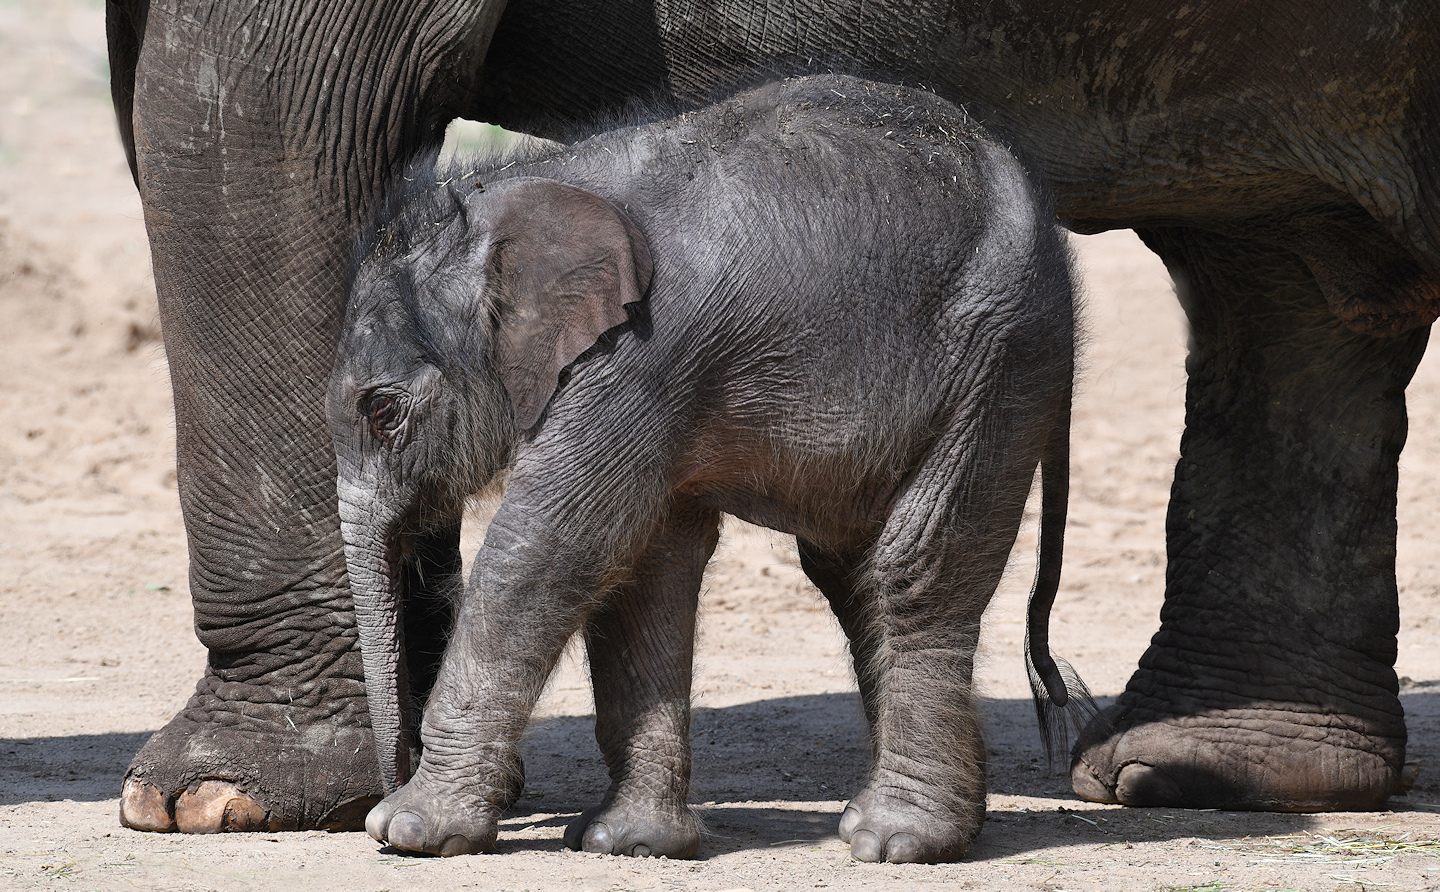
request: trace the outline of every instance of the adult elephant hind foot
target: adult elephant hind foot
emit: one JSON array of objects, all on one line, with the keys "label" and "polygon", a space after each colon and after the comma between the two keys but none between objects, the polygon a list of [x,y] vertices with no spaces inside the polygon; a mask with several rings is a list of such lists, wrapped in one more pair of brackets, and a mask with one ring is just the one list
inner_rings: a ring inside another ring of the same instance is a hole
[{"label": "adult elephant hind foot", "polygon": [[121,790],[120,819],[123,826],[146,832],[212,833],[232,831],[361,830],[366,814],[380,800],[377,762],[368,722],[287,724],[277,731],[235,715],[236,723],[197,724],[189,719],[186,710],[150,739],[132,763]]},{"label": "adult elephant hind foot", "polygon": [[1125,728],[1113,736],[1077,746],[1070,775],[1076,794],[1090,801],[1145,807],[1215,808],[1285,812],[1360,811],[1382,809],[1388,797],[1403,792],[1400,763],[1404,743],[1375,730],[1358,727],[1353,717],[1311,715],[1316,723],[1298,724],[1296,715],[1284,715],[1272,709],[1249,708],[1221,714],[1163,717],[1143,708],[1118,705],[1105,717]]},{"label": "adult elephant hind foot", "polygon": [[1376,809],[1402,788],[1406,732],[1394,668],[1399,621],[1395,569],[1397,460],[1406,435],[1404,390],[1426,345],[1425,328],[1385,339],[1352,331],[1335,316],[1308,265],[1288,248],[1305,234],[1287,234],[1285,247],[1179,228],[1140,233],[1167,263],[1192,326],[1186,420],[1167,522],[1167,587],[1160,628],[1118,702],[1087,728],[1073,754],[1072,783],[1081,798],[1134,805],[1304,811]]}]

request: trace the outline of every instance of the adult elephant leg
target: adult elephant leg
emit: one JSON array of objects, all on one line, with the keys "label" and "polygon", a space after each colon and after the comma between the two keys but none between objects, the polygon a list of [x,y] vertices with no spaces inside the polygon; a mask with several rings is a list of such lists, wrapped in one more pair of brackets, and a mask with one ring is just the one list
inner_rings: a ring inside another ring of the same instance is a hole
[{"label": "adult elephant leg", "polygon": [[[188,706],[148,742],[127,773],[121,804],[123,823],[136,829],[162,831],[270,830],[309,826],[330,829],[358,829],[379,797],[378,778],[371,778],[376,753],[362,696],[357,704],[355,679],[363,695],[363,677],[351,666],[353,622],[324,621],[324,601],[310,617],[318,633],[298,640],[318,645],[311,662],[318,670],[314,678],[293,680],[294,687],[269,694],[285,696],[286,728],[278,734],[266,727],[265,705],[248,699],[278,678],[220,688],[219,677],[237,678],[241,659],[212,652],[208,668]],[[412,717],[407,727],[416,730],[453,623],[455,597],[460,585],[459,523],[417,538],[402,583],[406,605],[404,623]],[[284,646],[262,656],[274,666],[285,656],[305,657]],[[165,774],[178,764],[189,772],[171,780]],[[284,627],[295,617],[277,613],[273,624]],[[339,633],[327,643],[321,631],[328,625]],[[211,728],[205,720],[220,716],[225,725]],[[301,686],[308,694],[297,702],[290,699]],[[227,709],[251,720],[237,723]],[[277,765],[263,764],[267,749]],[[308,742],[296,744],[304,726]],[[164,789],[180,790],[167,800]],[[218,655],[229,665],[216,667]]]},{"label": "adult elephant leg", "polygon": [[1351,332],[1334,316],[1303,260],[1282,250],[1184,228],[1141,232],[1170,268],[1192,327],[1185,425],[1167,522],[1168,571],[1161,626],[1118,702],[1081,737],[1071,766],[1075,792],[1089,800],[1129,804],[1304,811],[1378,808],[1400,788],[1406,733],[1395,673],[1398,600],[1395,579],[1397,462],[1406,434],[1404,390],[1426,346],[1425,329],[1387,340]]},{"label": "adult elephant leg", "polygon": [[500,3],[329,4],[290,0],[264,4],[215,2],[191,4],[111,0],[108,11],[117,106],[144,207],[176,409],[178,486],[188,537],[196,633],[209,652],[205,673],[188,703],[135,757],[121,793],[121,822],[136,829],[190,831],[358,827],[381,791],[337,517],[334,458],[323,409],[343,300],[344,274],[355,235],[393,175],[421,149],[439,140],[449,113],[473,81]]}]

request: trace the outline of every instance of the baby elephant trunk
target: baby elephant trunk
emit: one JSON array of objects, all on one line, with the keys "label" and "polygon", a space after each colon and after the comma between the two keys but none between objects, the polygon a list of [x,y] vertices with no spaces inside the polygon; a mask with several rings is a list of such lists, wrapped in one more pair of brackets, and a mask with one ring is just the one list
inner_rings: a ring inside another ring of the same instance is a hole
[{"label": "baby elephant trunk", "polygon": [[400,512],[387,501],[357,485],[340,482],[339,499],[342,536],[361,648],[368,707],[382,779],[388,794],[406,782],[411,776],[413,729],[409,727],[410,695],[402,625],[403,545],[399,531]]}]

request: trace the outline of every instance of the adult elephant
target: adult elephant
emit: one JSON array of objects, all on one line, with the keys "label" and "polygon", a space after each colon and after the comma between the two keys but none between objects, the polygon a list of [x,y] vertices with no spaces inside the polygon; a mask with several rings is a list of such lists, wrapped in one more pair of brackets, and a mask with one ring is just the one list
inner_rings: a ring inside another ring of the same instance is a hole
[{"label": "adult elephant", "polygon": [[[336,514],[335,472],[322,411],[351,242],[388,180],[460,114],[547,136],[578,118],[654,95],[690,104],[750,73],[824,67],[877,71],[931,85],[1013,140],[1050,179],[1064,222],[1081,232],[1133,226],[1170,267],[1192,326],[1186,424],[1167,526],[1169,562],[1162,626],[1119,702],[1076,748],[1073,783],[1083,797],[1129,803],[1303,810],[1376,807],[1399,788],[1406,733],[1393,670],[1398,622],[1394,561],[1397,460],[1407,430],[1403,394],[1440,306],[1440,23],[1428,2],[1133,3],[1116,0],[830,0],[353,0],[106,0],[114,97],[146,215],[175,396],[180,490],[189,538],[196,628],[211,657],[193,699],[136,757],[122,791],[122,822],[141,829],[198,831],[356,825],[379,790]],[[408,558],[410,677],[423,693],[444,634],[424,585],[458,570],[457,529],[420,543]]]}]

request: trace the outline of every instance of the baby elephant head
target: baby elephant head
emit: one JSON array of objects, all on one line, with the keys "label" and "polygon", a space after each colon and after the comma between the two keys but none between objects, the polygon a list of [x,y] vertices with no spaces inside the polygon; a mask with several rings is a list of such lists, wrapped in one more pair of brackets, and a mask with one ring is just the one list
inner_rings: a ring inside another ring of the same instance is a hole
[{"label": "baby elephant head", "polygon": [[623,212],[591,192],[549,180],[524,177],[473,190],[440,187],[410,202],[379,233],[353,284],[327,399],[327,413],[337,453],[340,518],[360,634],[367,690],[383,776],[389,789],[408,779],[413,739],[400,619],[405,571],[415,536],[458,521],[465,499],[487,486],[508,463],[521,434],[537,424],[556,387],[560,372],[608,330],[628,319],[624,306],[640,300],[648,288],[652,265],[644,237]]}]

